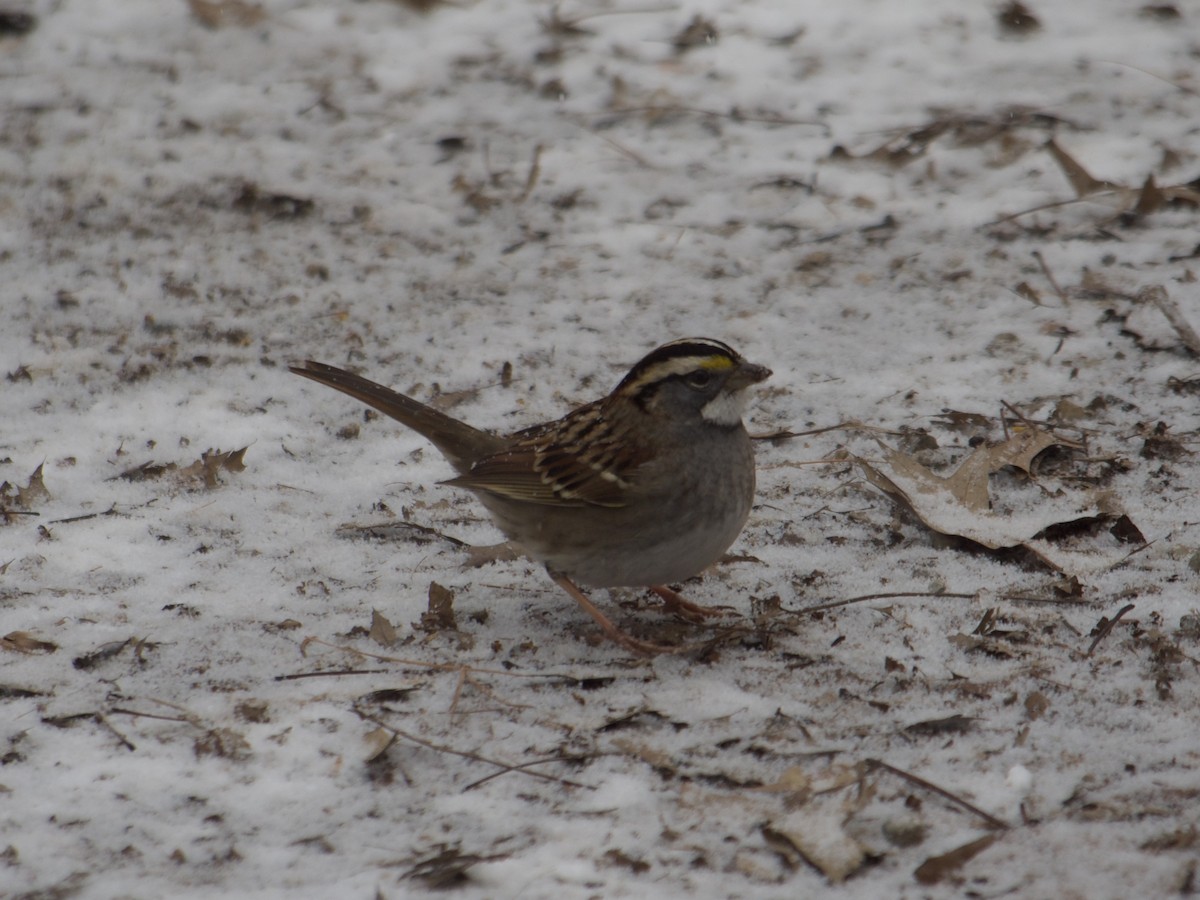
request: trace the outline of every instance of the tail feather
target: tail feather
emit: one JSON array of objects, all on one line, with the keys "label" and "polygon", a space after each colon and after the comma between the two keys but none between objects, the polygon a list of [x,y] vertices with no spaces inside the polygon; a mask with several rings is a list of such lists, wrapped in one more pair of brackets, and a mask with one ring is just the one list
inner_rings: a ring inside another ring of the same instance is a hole
[{"label": "tail feather", "polygon": [[343,369],[313,361],[306,361],[303,367],[289,367],[291,372],[330,387],[361,401],[418,432],[431,441],[460,474],[466,474],[476,461],[501,449],[505,445],[502,438],[471,426],[402,394]]}]

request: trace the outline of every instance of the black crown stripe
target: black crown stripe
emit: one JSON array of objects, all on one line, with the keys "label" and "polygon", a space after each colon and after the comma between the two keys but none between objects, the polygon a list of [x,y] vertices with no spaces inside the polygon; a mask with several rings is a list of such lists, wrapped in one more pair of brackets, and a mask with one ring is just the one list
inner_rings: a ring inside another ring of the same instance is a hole
[{"label": "black crown stripe", "polygon": [[705,338],[686,338],[667,343],[655,349],[637,363],[624,378],[618,388],[636,381],[650,368],[669,360],[685,357],[701,357],[724,356],[735,362],[739,361],[740,357],[731,347],[717,340]]}]

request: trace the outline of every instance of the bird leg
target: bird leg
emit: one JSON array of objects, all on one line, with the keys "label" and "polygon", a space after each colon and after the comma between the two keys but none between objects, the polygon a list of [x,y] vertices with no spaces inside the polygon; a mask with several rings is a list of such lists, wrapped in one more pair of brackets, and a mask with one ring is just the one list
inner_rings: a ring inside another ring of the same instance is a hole
[{"label": "bird leg", "polygon": [[664,585],[653,585],[648,589],[662,599],[665,609],[676,614],[689,621],[696,623],[701,623],[707,618],[735,615],[735,612],[726,608],[705,606],[694,603],[688,600],[679,593]]},{"label": "bird leg", "polygon": [[689,651],[694,648],[687,645],[674,646],[657,644],[637,639],[621,630],[565,575],[547,570],[551,579],[568,593],[579,605],[582,609],[590,615],[608,638],[620,646],[635,653],[648,656],[664,654],[677,654]]}]

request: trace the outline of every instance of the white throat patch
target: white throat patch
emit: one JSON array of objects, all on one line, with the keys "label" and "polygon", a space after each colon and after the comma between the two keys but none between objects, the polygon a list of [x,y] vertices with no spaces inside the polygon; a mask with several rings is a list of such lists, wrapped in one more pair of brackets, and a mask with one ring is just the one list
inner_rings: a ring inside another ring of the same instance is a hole
[{"label": "white throat patch", "polygon": [[723,391],[701,408],[701,415],[705,421],[722,426],[733,426],[739,424],[742,420],[748,398],[745,389],[731,392]]}]

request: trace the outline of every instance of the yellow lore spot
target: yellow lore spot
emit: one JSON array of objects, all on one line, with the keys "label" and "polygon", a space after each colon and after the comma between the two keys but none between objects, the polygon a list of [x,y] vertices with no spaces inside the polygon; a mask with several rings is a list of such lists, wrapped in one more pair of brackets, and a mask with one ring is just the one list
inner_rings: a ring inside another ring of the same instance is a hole
[{"label": "yellow lore spot", "polygon": [[735,362],[727,356],[716,355],[704,357],[699,359],[699,367],[704,369],[720,371],[729,369],[735,367]]}]

